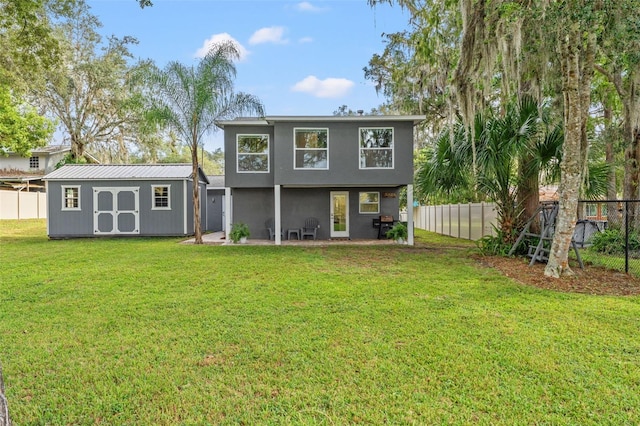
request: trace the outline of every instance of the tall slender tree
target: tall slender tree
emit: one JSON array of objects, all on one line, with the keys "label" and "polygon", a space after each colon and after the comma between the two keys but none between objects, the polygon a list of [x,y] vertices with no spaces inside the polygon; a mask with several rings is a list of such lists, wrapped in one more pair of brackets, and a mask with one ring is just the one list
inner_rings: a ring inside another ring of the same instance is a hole
[{"label": "tall slender tree", "polygon": [[193,174],[194,235],[196,244],[202,244],[202,233],[200,219],[200,199],[198,181],[199,160],[198,153],[206,135],[216,130],[215,122],[219,120],[230,119],[242,114],[251,114],[264,115],[264,108],[258,97],[241,92],[235,92],[233,87],[236,70],[234,62],[240,57],[237,46],[230,41],[212,45],[206,56],[200,60],[197,66],[186,66],[178,62],[171,62],[163,69],[153,69],[150,73],[150,81],[153,88],[154,109],[157,113],[160,120],[173,130],[180,139],[191,151]]}]

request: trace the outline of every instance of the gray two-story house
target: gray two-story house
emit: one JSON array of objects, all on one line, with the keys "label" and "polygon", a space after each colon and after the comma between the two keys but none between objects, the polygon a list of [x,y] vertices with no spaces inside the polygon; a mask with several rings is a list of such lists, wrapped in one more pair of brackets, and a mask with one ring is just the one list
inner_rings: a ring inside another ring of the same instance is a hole
[{"label": "gray two-story house", "polygon": [[[241,222],[249,225],[252,238],[274,238],[277,245],[284,238],[305,238],[303,228],[308,219],[317,218],[317,227],[312,237],[319,239],[376,239],[380,234],[377,225],[381,218],[398,220],[400,189],[407,187],[407,202],[410,207],[413,203],[413,156],[414,128],[425,116],[273,116],[262,118],[246,118],[219,122],[218,126],[224,130],[225,160],[225,228],[228,234],[232,224]],[[413,244],[413,227],[409,226],[409,244]],[[412,209],[408,209],[408,223],[413,224]]]}]

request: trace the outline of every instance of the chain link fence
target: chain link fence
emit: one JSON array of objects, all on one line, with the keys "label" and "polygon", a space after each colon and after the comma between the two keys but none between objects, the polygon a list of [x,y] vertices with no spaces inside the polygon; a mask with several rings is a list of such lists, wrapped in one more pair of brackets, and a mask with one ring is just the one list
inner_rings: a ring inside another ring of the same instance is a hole
[{"label": "chain link fence", "polygon": [[584,264],[604,267],[640,277],[640,200],[606,200],[604,201],[579,201],[578,218],[574,238]]}]

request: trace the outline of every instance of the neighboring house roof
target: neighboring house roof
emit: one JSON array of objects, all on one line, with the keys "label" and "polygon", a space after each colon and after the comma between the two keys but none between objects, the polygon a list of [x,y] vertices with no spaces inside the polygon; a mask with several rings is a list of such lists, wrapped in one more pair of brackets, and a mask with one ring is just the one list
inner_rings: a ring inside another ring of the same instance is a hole
[{"label": "neighboring house roof", "polygon": [[31,150],[32,154],[41,154],[39,153],[51,154],[62,153],[71,151],[71,147],[68,145],[49,145],[44,147],[33,149]]},{"label": "neighboring house roof", "polygon": [[224,188],[225,186],[225,179],[224,175],[208,175],[207,177],[209,181],[209,183],[207,186],[208,189]]},{"label": "neighboring house roof", "polygon": [[[46,154],[50,155],[60,153],[70,152],[72,148],[68,145],[48,145],[46,146],[32,149],[31,152],[32,156],[36,154]],[[17,154],[13,151],[7,150],[3,152],[8,155],[11,154]],[[27,158],[29,157],[24,157]]]},{"label": "neighboring house roof", "polygon": [[[47,180],[155,180],[178,179],[190,179],[192,175],[192,164],[146,164],[124,165],[80,164],[68,164],[50,173],[42,179]],[[208,184],[209,182],[206,176],[200,168],[200,180]]]},{"label": "neighboring house roof", "polygon": [[380,122],[411,121],[415,125],[425,120],[427,116],[421,115],[354,115],[352,116],[269,116],[262,118],[251,118],[243,117],[233,120],[229,120],[216,122],[217,126],[223,129],[225,125],[271,125],[277,122],[367,122],[376,121]]}]

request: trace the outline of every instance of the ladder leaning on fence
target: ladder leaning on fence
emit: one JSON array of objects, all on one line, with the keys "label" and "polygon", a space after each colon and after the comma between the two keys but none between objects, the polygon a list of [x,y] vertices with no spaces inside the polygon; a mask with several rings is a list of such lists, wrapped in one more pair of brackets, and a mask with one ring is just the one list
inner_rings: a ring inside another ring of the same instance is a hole
[{"label": "ladder leaning on fence", "polygon": [[[536,262],[547,263],[555,230],[556,219],[559,211],[559,203],[555,202],[542,202],[532,217],[530,217],[521,233],[509,252],[509,256],[513,255],[519,245],[525,237],[537,237],[539,242],[535,245],[529,245],[527,256],[531,258],[530,267]],[[577,260],[581,269],[585,269],[579,253],[578,248],[572,237],[571,246],[576,254]],[[531,225],[538,216],[540,219],[540,233],[529,232]]]}]

